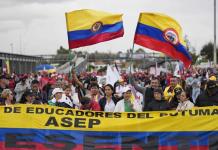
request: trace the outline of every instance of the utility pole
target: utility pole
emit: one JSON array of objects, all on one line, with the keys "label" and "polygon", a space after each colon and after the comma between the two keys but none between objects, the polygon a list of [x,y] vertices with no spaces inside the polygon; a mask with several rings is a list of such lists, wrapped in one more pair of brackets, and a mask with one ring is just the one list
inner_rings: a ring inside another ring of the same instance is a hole
[{"label": "utility pole", "polygon": [[13,43],[10,43],[11,48],[11,52],[13,55]]},{"label": "utility pole", "polygon": [[215,67],[217,63],[217,57],[216,44],[216,0],[214,0],[214,58],[213,56],[214,62]]},{"label": "utility pole", "polygon": [[12,68],[11,72],[13,73],[14,72],[14,68],[13,55],[13,43],[10,44],[11,48],[11,70]]}]

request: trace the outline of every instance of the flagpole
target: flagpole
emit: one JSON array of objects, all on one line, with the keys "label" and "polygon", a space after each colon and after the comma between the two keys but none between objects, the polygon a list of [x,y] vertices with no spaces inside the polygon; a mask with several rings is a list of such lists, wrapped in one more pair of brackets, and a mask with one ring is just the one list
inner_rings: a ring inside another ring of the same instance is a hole
[{"label": "flagpole", "polygon": [[[71,51],[70,46],[69,49],[68,55],[69,69],[69,73],[68,78],[71,78],[72,76],[71,72],[72,70],[72,66],[71,68],[72,63],[70,59]],[[67,17],[68,13],[65,13],[66,25],[67,32],[68,30],[69,32],[68,21]],[[69,41],[69,36],[68,38],[68,43]]]},{"label": "flagpole", "polygon": [[132,69],[133,61],[133,55],[134,45],[134,41],[133,44],[131,51],[130,49],[131,54],[130,52],[131,56],[131,60],[130,67],[130,73],[132,73],[132,71],[133,67]]},{"label": "flagpole", "polygon": [[217,55],[216,48],[216,0],[214,0],[214,58],[213,56],[214,62],[215,67],[217,63],[217,57],[216,53]]}]

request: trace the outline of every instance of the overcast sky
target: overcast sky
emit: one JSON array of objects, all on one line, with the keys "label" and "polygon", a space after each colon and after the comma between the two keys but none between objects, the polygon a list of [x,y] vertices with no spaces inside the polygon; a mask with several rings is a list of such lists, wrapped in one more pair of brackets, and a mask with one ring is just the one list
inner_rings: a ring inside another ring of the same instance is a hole
[{"label": "overcast sky", "polygon": [[[132,43],[139,13],[142,12],[157,12],[164,13],[172,17],[178,21],[182,27],[184,35],[187,35],[193,47],[195,47],[199,52],[203,45],[211,41],[213,42],[213,0],[118,0],[43,0],[0,0],[0,52],[12,52],[12,46],[13,48],[13,53],[33,55],[50,54],[55,54],[57,50],[61,45],[68,48],[65,14],[67,12],[79,9],[91,9],[102,10],[114,13],[123,13],[124,28],[125,32],[124,37],[110,41],[94,45],[81,48],[76,50],[97,51],[110,51],[112,52],[123,51],[123,52],[132,47]],[[137,45],[135,49],[138,49]]]}]

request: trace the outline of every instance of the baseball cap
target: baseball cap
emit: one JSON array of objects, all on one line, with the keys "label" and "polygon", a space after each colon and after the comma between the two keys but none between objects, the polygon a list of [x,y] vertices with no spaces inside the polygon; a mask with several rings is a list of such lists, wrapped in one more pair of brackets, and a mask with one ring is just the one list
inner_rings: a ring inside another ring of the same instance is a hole
[{"label": "baseball cap", "polygon": [[215,76],[211,76],[209,79],[209,80],[214,81],[216,81],[216,77]]},{"label": "baseball cap", "polygon": [[63,90],[60,88],[56,88],[52,91],[52,95],[55,95],[57,93],[63,93]]},{"label": "baseball cap", "polygon": [[207,82],[207,87],[208,89],[212,89],[216,87],[216,81],[210,80]]},{"label": "baseball cap", "polygon": [[127,86],[125,87],[124,87],[122,91],[124,92],[122,93],[125,93],[132,90],[129,88],[131,87]]}]

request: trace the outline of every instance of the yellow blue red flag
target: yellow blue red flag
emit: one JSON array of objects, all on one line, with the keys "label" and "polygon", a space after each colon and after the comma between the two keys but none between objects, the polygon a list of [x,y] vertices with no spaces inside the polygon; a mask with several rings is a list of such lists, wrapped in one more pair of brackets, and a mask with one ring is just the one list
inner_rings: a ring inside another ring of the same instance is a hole
[{"label": "yellow blue red flag", "polygon": [[82,9],[84,10],[78,10],[67,13],[66,14],[66,19],[68,35],[69,48],[71,49],[80,47],[85,46],[91,45],[102,42],[114,39],[119,37],[123,37],[124,33],[122,18],[122,14],[114,14],[106,12],[94,10],[86,9]]},{"label": "yellow blue red flag", "polygon": [[190,55],[187,50],[185,41],[184,41],[182,33],[182,29],[178,22],[172,18],[163,14],[155,13],[140,13],[138,24],[136,30],[134,41],[137,44],[150,49],[165,53],[167,55],[175,59],[177,59],[183,62],[185,66],[185,67],[189,67],[192,61],[192,59]]}]

